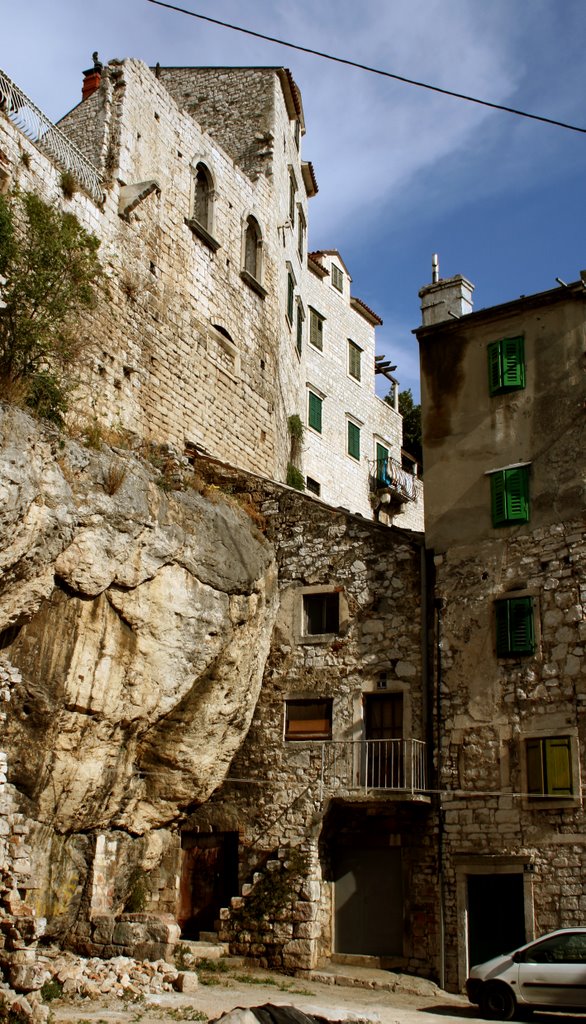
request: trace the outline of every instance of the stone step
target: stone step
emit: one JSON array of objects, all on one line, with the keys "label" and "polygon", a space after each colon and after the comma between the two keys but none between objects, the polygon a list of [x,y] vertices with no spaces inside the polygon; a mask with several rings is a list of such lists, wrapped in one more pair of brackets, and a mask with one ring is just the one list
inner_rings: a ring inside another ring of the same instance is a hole
[{"label": "stone step", "polygon": [[229,944],[226,943],[190,940],[183,939],[177,944],[186,948],[189,953],[193,956],[195,960],[201,960],[205,959],[212,960],[218,960],[225,956],[229,953]]}]

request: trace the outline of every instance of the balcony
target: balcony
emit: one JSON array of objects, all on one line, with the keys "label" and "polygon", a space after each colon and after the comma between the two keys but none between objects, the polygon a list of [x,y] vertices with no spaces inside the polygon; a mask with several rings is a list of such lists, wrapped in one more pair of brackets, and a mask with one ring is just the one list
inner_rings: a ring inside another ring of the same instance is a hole
[{"label": "balcony", "polygon": [[369,462],[369,484],[371,493],[377,496],[383,505],[393,500],[402,503],[416,500],[415,475],[404,469],[401,465],[389,456],[385,459],[380,459]]},{"label": "balcony", "polygon": [[387,739],[389,740],[333,741],[311,745],[309,773],[313,774],[312,769],[319,771],[321,794],[352,797],[359,795],[371,797],[388,796],[394,794],[412,799],[425,797],[427,783],[426,760],[426,744],[422,741],[411,739]]},{"label": "balcony", "polygon": [[0,109],[21,132],[59,167],[73,175],[80,186],[96,203],[101,204],[104,198],[101,176],[97,170],[62,131],[52,123],[49,119],[0,68]]}]

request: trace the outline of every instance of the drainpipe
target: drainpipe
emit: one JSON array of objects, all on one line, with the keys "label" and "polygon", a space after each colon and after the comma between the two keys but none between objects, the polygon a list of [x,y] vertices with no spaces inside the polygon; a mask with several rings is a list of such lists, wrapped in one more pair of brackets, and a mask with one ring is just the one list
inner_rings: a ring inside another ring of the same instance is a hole
[{"label": "drainpipe", "polygon": [[442,677],[442,657],[443,621],[442,614],[443,598],[435,598],[434,603],[436,611],[436,686],[437,756],[438,821],[438,887],[439,903],[440,989],[445,990],[445,905],[444,874],[443,870],[444,818],[441,789],[442,767],[441,741],[442,701],[441,695]]}]

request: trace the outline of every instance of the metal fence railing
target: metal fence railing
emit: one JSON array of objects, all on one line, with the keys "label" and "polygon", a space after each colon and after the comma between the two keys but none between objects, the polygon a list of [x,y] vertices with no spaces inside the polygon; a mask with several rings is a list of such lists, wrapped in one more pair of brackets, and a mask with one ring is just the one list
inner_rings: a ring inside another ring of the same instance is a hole
[{"label": "metal fence railing", "polygon": [[321,743],[319,753],[314,747],[316,758],[321,760],[320,783],[324,792],[346,791],[350,793],[360,791],[392,791],[413,793],[425,791],[427,786],[426,757],[426,742],[413,739],[389,739],[385,740],[334,741]]},{"label": "metal fence railing", "polygon": [[60,129],[53,124],[49,119],[0,68],[0,111],[4,112],[15,126],[35,145],[48,156],[63,170],[70,172],[84,191],[97,203],[103,202],[103,190],[101,174]]}]

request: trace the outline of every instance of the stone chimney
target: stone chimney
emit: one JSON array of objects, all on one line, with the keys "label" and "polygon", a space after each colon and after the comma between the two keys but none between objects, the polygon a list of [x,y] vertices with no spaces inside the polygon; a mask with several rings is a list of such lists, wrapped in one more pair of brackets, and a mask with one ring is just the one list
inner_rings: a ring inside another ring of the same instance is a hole
[{"label": "stone chimney", "polygon": [[418,293],[421,300],[422,323],[424,327],[451,319],[458,319],[472,311],[472,294],[475,286],[460,274],[447,279],[439,278],[439,266],[437,257],[434,253],[432,260],[432,283],[423,287]]},{"label": "stone chimney", "polygon": [[98,60],[98,53],[97,51],[91,56],[94,62],[93,67],[83,72],[84,77],[82,85],[82,101],[86,100],[95,92],[99,89],[101,81],[101,76],[103,68],[103,64]]}]

